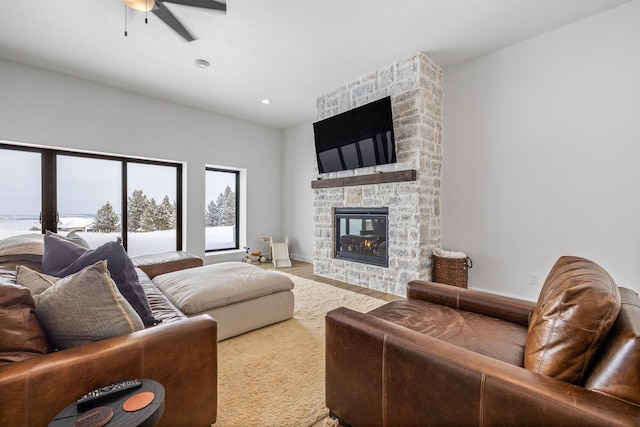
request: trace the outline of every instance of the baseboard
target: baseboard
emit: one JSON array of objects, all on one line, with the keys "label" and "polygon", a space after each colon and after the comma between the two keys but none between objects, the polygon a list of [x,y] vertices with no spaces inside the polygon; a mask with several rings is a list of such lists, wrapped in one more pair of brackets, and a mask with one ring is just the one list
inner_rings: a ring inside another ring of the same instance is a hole
[{"label": "baseboard", "polygon": [[290,259],[303,262],[310,263],[312,264],[313,262],[313,258],[295,254],[290,254]]}]

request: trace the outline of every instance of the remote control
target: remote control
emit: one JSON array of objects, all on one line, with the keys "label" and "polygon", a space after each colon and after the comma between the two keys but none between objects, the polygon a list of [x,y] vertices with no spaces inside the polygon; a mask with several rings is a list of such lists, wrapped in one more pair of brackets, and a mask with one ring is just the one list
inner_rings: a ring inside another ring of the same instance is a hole
[{"label": "remote control", "polygon": [[76,403],[77,409],[81,411],[93,406],[97,403],[101,402],[118,394],[142,386],[142,381],[138,379],[131,379],[118,382],[92,391],[77,399]]}]

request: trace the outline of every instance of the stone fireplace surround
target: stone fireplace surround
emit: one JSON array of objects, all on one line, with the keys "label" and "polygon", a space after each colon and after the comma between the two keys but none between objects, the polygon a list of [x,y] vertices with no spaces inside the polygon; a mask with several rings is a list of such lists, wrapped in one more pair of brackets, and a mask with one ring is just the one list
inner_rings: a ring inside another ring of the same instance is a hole
[{"label": "stone fireplace surround", "polygon": [[[314,246],[313,261],[315,274],[397,295],[406,295],[406,282],[416,279],[428,280],[431,275],[431,250],[440,245],[441,235],[440,202],[441,189],[442,93],[444,72],[424,54],[420,53],[371,72],[356,80],[318,98],[316,102],[316,120],[321,120],[387,96],[391,97],[397,160],[394,164],[317,175],[323,179],[337,178],[397,171],[417,170],[416,180],[399,182],[314,189]],[[388,267],[369,265],[333,258],[334,241],[333,210],[337,207],[389,207]]]}]

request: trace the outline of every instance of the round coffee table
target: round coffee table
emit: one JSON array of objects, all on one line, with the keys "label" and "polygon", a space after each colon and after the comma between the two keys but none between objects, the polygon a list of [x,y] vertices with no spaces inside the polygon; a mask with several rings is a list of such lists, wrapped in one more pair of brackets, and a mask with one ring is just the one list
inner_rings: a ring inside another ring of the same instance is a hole
[{"label": "round coffee table", "polygon": [[[95,407],[109,407],[113,412],[113,416],[109,422],[105,425],[108,427],[113,426],[152,427],[158,424],[164,410],[164,400],[165,394],[163,386],[157,381],[147,379],[143,379],[141,387],[129,390],[116,395],[108,399],[96,403]],[[76,402],[74,402],[65,408],[50,422],[49,427],[72,427],[83,415],[88,413],[91,409],[83,411],[77,411]],[[123,405],[129,398],[143,392],[151,392],[154,394],[153,399],[148,405],[141,409],[128,412],[123,409]]]}]

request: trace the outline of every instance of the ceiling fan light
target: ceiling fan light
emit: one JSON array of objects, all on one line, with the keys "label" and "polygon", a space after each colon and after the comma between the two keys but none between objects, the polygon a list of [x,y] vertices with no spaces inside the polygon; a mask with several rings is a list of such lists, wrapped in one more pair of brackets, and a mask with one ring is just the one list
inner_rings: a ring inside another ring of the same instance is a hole
[{"label": "ceiling fan light", "polygon": [[148,11],[152,10],[155,4],[155,0],[122,0],[125,5],[133,9],[140,11]]},{"label": "ceiling fan light", "polygon": [[210,64],[207,60],[201,59],[196,59],[195,61],[195,65],[197,68],[204,69],[208,68],[210,65]]}]

